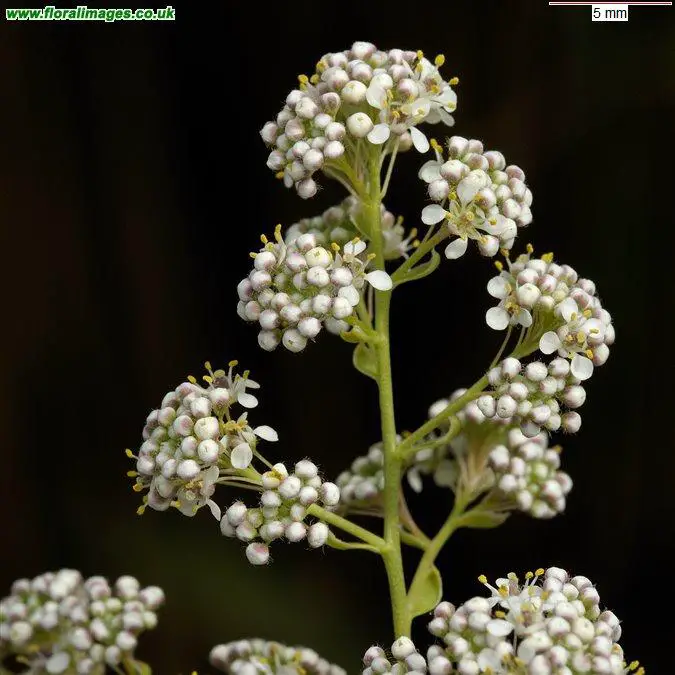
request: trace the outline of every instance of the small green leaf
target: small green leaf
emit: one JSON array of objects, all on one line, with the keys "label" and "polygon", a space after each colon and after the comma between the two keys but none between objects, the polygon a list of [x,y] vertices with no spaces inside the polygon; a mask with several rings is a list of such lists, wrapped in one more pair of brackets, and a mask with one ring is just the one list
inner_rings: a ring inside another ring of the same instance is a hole
[{"label": "small green leaf", "polygon": [[407,282],[417,280],[426,277],[435,271],[441,262],[441,257],[435,249],[431,249],[431,256],[427,262],[421,263],[409,270],[402,279],[395,279],[396,286]]},{"label": "small green leaf", "polygon": [[377,365],[374,350],[370,348],[364,343],[359,343],[356,347],[353,354],[353,363],[356,369],[360,371],[363,374],[373,379],[377,379]]},{"label": "small green leaf", "polygon": [[461,527],[465,527],[479,529],[488,529],[497,527],[506,521],[510,514],[506,513],[497,513],[489,511],[476,510],[470,511],[462,516],[459,521]]},{"label": "small green leaf", "polygon": [[152,670],[149,664],[136,660],[130,661],[124,661],[125,672],[135,675],[152,675]]},{"label": "small green leaf", "polygon": [[438,605],[442,598],[442,581],[440,573],[437,567],[433,566],[425,578],[419,584],[415,583],[411,587],[407,600],[409,609],[413,618],[432,611]]}]

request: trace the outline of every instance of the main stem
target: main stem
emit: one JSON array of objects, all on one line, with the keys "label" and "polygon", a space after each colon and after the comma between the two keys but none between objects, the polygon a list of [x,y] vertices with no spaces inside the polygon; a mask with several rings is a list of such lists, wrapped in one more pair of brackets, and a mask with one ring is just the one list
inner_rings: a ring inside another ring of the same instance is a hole
[{"label": "main stem", "polygon": [[[384,456],[384,476],[385,480],[383,499],[385,548],[381,551],[388,579],[392,609],[395,637],[410,636],[411,620],[407,604],[406,587],[402,562],[399,520],[399,493],[402,461],[396,452],[396,434],[389,337],[389,320],[391,291],[375,291],[375,329],[379,337],[375,347],[377,362],[380,413]],[[381,225],[381,190],[379,156],[371,156],[369,170],[369,191],[367,205],[375,263],[377,269],[384,269],[383,240]]]}]

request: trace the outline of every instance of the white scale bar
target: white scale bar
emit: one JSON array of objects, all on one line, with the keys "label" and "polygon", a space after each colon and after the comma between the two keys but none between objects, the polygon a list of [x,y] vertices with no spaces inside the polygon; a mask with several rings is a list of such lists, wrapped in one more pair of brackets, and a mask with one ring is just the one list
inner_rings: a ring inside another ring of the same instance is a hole
[{"label": "white scale bar", "polygon": [[605,5],[628,6],[673,6],[673,1],[656,1],[619,3],[588,0],[571,0],[561,1],[550,1],[548,6],[601,6]]}]

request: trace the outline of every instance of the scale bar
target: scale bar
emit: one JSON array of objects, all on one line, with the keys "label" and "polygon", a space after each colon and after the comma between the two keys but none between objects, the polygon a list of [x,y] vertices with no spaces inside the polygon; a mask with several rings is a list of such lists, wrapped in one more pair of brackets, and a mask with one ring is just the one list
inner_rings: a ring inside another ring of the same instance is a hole
[{"label": "scale bar", "polygon": [[608,1],[608,0],[595,1],[589,0],[569,0],[567,1],[550,1],[548,6],[585,6],[609,4],[616,5],[614,4],[637,6],[673,6],[673,1],[667,1],[623,2],[615,0]]}]

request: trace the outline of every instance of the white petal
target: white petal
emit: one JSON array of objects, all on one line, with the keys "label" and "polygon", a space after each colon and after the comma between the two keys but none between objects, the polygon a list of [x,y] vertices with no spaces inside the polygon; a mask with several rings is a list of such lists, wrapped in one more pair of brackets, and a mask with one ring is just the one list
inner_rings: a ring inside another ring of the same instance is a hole
[{"label": "white petal", "polygon": [[385,124],[378,124],[373,127],[373,129],[368,133],[367,138],[369,142],[375,145],[379,145],[385,143],[389,139],[390,133],[390,129],[389,125]]},{"label": "white petal", "polygon": [[382,291],[386,291],[391,290],[393,283],[389,274],[382,270],[375,270],[365,275],[366,280],[376,289]]},{"label": "white petal", "polygon": [[267,425],[261,425],[253,429],[254,433],[258,436],[264,440],[272,442],[278,441],[278,435],[276,431],[271,427]]},{"label": "white petal", "polygon": [[448,244],[445,250],[445,254],[446,258],[451,259],[456,259],[462,256],[466,252],[468,243],[466,239],[458,238]]},{"label": "white petal", "polygon": [[414,492],[419,493],[423,490],[423,484],[418,470],[412,468],[407,474],[407,479],[410,486]]},{"label": "white petal", "polygon": [[465,206],[474,199],[481,187],[477,180],[469,178],[465,178],[460,181],[457,187],[457,194],[462,205]]},{"label": "white petal", "polygon": [[430,146],[429,142],[425,134],[415,127],[411,127],[409,129],[414,146],[417,151],[421,153],[424,153],[428,151]]},{"label": "white petal", "polygon": [[259,389],[261,385],[256,381],[254,381],[250,379],[246,379],[246,388],[257,389]]},{"label": "white petal", "polygon": [[70,657],[68,653],[64,652],[58,652],[50,657],[45,664],[46,673],[54,674],[63,673],[67,668],[70,662]]},{"label": "white petal", "polygon": [[487,325],[494,330],[504,330],[509,324],[509,314],[501,307],[493,307],[488,310],[487,311],[485,316]]},{"label": "white petal", "polygon": [[441,104],[450,111],[456,109],[457,100],[457,96],[456,92],[449,87],[446,87],[441,93],[440,95],[436,97],[436,101]]},{"label": "white petal", "polygon": [[488,293],[493,297],[499,299],[505,299],[509,295],[510,287],[507,281],[501,276],[491,278],[487,285]]},{"label": "white petal", "polygon": [[371,106],[379,110],[383,108],[386,102],[386,91],[377,80],[373,80],[370,84],[366,92],[366,100]]},{"label": "white petal", "polygon": [[513,631],[514,625],[503,619],[493,619],[487,624],[486,629],[489,634],[496,637],[505,637]]},{"label": "white petal", "polygon": [[428,183],[441,178],[440,169],[440,162],[433,160],[429,160],[423,164],[418,173],[418,177]]},{"label": "white petal", "polygon": [[504,672],[502,669],[503,664],[502,660],[495,650],[490,648],[481,650],[481,651],[478,655],[477,662],[478,666],[482,672]]},{"label": "white petal", "polygon": [[517,319],[519,324],[526,328],[532,325],[533,319],[531,314],[526,308],[521,308],[518,314]]},{"label": "white petal", "polygon": [[593,363],[590,359],[577,353],[572,359],[571,364],[571,372],[574,377],[580,380],[585,380],[591,377],[594,368]]},{"label": "white petal", "polygon": [[578,314],[579,312],[577,304],[571,297],[567,297],[557,306],[557,310],[566,322],[569,322],[571,319],[573,314]]},{"label": "white petal", "polygon": [[539,344],[539,348],[542,353],[547,354],[551,354],[557,350],[561,346],[561,342],[557,334],[553,331],[547,331],[541,338]]},{"label": "white petal", "polygon": [[205,503],[209,508],[212,514],[216,520],[220,521],[222,515],[221,510],[218,504],[216,504],[213,500],[209,500]]},{"label": "white petal", "polygon": [[206,490],[207,489],[212,486],[219,477],[220,473],[219,467],[216,464],[207,469],[204,473],[202,478],[203,486]]},{"label": "white petal", "polygon": [[360,240],[347,242],[347,244],[345,244],[343,249],[345,254],[352,255],[358,255],[366,249],[367,245],[365,241],[358,239]]},{"label": "white petal", "polygon": [[240,392],[237,397],[237,400],[243,407],[248,408],[254,408],[258,405],[258,401],[256,397],[251,394],[244,392]]},{"label": "white petal", "polygon": [[233,467],[237,469],[246,469],[251,463],[253,455],[251,448],[247,443],[242,443],[234,448],[231,454],[230,460]]},{"label": "white petal", "polygon": [[453,116],[443,108],[438,109],[438,113],[441,122],[443,122],[446,126],[451,127],[455,125],[455,120]]},{"label": "white petal", "polygon": [[338,292],[338,296],[345,298],[350,304],[353,307],[359,304],[360,299],[360,295],[357,289],[352,285],[340,288]]},{"label": "white petal", "polygon": [[421,216],[422,222],[427,225],[433,225],[439,223],[445,218],[447,211],[438,204],[431,204],[424,207]]}]

